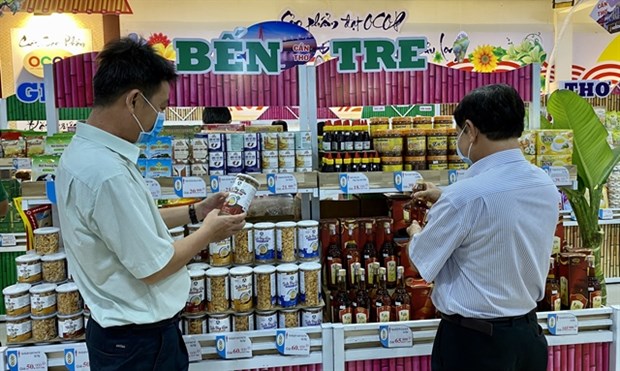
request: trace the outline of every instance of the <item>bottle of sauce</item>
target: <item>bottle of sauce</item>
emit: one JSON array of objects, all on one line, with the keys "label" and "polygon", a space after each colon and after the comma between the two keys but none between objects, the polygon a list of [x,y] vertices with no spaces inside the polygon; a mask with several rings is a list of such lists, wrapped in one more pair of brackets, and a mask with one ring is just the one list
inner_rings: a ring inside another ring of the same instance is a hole
[{"label": "bottle of sauce", "polygon": [[392,301],[386,286],[386,270],[384,267],[380,267],[378,271],[379,284],[374,301],[371,302],[372,307],[372,311],[371,316],[374,315],[374,322],[391,322],[392,305]]},{"label": "bottle of sauce", "polygon": [[345,248],[343,254],[342,260],[345,268],[348,272],[347,279],[347,283],[350,287],[352,286],[355,273],[354,268],[354,264],[360,263],[361,259],[357,243],[354,236],[354,230],[355,224],[349,224],[347,230],[348,228],[348,238],[345,244]]},{"label": "bottle of sauce", "polygon": [[338,271],[342,268],[341,251],[338,241],[338,237],[335,224],[329,224],[329,244],[327,250],[326,256],[327,266],[327,285],[330,290],[334,290],[337,289],[337,275]]},{"label": "bottle of sauce", "polygon": [[335,323],[339,323],[348,324],[352,323],[353,311],[349,297],[346,287],[346,272],[344,269],[340,269],[337,275],[338,283],[338,287],[337,292],[334,296],[332,302],[332,321]]},{"label": "bottle of sauce", "polygon": [[[365,223],[365,227],[366,241],[363,247],[362,254],[362,260],[363,266],[368,275],[371,271],[370,266],[373,263],[378,261],[376,247],[374,242],[373,229],[373,223]],[[368,282],[373,282],[367,275],[366,280]]]},{"label": "bottle of sauce", "polygon": [[370,169],[370,158],[369,160],[368,155],[365,151],[361,160],[360,169],[359,171],[362,172],[368,172]]},{"label": "bottle of sauce", "polygon": [[370,321],[370,314],[371,304],[369,294],[366,286],[365,277],[365,268],[360,268],[357,273],[358,287],[356,298],[356,305],[354,309],[355,321],[357,323],[366,323]]},{"label": "bottle of sauce", "polygon": [[386,284],[388,288],[395,288],[397,281],[397,267],[399,264],[397,257],[396,247],[393,241],[393,236],[391,232],[391,226],[389,222],[384,222],[384,241],[380,252],[382,267],[386,268]]},{"label": "bottle of sauce", "polygon": [[397,278],[398,282],[395,290],[392,297],[393,308],[393,312],[392,317],[395,321],[407,321],[410,319],[411,303],[411,297],[405,286],[404,267],[399,265],[397,268]]}]

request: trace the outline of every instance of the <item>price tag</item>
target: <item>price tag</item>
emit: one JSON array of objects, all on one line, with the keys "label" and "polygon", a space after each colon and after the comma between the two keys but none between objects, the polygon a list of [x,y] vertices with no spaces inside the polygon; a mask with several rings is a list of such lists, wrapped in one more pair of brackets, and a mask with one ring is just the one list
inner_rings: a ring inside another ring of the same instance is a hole
[{"label": "price tag", "polygon": [[556,186],[569,186],[573,184],[570,180],[570,175],[568,170],[566,167],[554,166],[547,166],[543,168],[548,174],[552,179]]},{"label": "price tag", "polygon": [[222,176],[212,175],[210,178],[210,185],[212,192],[216,193],[219,192],[229,192],[233,188],[234,182],[236,178],[235,176]]},{"label": "price tag", "polygon": [[145,182],[153,198],[153,199],[157,199],[161,198],[161,187],[159,183],[154,179],[150,178],[145,178]]},{"label": "price tag", "polygon": [[3,247],[8,247],[15,246],[17,245],[16,238],[14,234],[1,234],[1,242],[0,246]]},{"label": "price tag", "polygon": [[413,171],[400,171],[394,173],[394,184],[396,189],[400,192],[410,192],[413,188],[417,181],[423,179],[420,173]]},{"label": "price tag", "polygon": [[224,359],[252,358],[252,344],[248,336],[240,335],[220,335],[216,337],[216,349],[219,356]]},{"label": "price tag", "polygon": [[388,348],[411,347],[413,346],[413,337],[412,332],[410,328],[406,326],[402,326],[382,325],[380,328],[380,341],[383,347]]},{"label": "price tag", "polygon": [[14,158],[13,161],[13,168],[16,170],[27,169],[31,169],[32,167],[32,162],[30,158]]},{"label": "price tag", "polygon": [[341,173],[339,176],[339,180],[341,191],[349,194],[368,192],[370,188],[369,181],[366,175],[361,173]]},{"label": "price tag", "polygon": [[45,353],[41,351],[31,350],[8,350],[6,354],[9,370],[10,371],[47,371],[48,367],[47,357]]},{"label": "price tag", "polygon": [[460,169],[458,170],[448,170],[449,184],[452,184],[456,182],[466,174],[466,170]]},{"label": "price tag", "polygon": [[202,359],[202,349],[197,339],[196,339],[189,337],[184,337],[184,341],[188,352],[190,362],[199,361],[203,360]]},{"label": "price tag", "polygon": [[199,177],[174,177],[174,189],[177,196],[183,198],[203,198],[207,196],[206,185],[205,181]]},{"label": "price tag", "polygon": [[50,180],[51,181],[46,181],[46,195],[52,204],[56,204],[56,199],[55,182]]},{"label": "price tag", "polygon": [[89,361],[88,352],[86,346],[84,346],[77,348],[71,348],[65,349],[65,358],[64,358],[66,370],[73,371],[80,370],[85,371],[90,370],[90,365]]},{"label": "price tag", "polygon": [[267,181],[268,189],[271,193],[275,194],[279,194],[296,193],[298,188],[297,181],[293,174],[267,174]]},{"label": "price tag", "polygon": [[310,355],[310,340],[307,334],[298,332],[294,332],[285,330],[277,330],[276,335],[276,346],[279,353],[283,355]]},{"label": "price tag", "polygon": [[551,335],[574,335],[578,334],[578,321],[575,315],[568,313],[549,313],[547,321],[548,325],[548,329]]}]

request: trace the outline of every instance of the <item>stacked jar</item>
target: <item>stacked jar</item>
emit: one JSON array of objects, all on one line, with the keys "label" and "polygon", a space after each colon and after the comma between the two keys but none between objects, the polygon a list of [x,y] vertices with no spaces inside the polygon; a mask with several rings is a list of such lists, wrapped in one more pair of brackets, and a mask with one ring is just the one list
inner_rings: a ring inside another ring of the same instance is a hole
[{"label": "stacked jar", "polygon": [[404,145],[403,134],[401,130],[379,130],[373,138],[373,144],[375,149],[381,157],[382,171],[403,171],[403,153]]}]

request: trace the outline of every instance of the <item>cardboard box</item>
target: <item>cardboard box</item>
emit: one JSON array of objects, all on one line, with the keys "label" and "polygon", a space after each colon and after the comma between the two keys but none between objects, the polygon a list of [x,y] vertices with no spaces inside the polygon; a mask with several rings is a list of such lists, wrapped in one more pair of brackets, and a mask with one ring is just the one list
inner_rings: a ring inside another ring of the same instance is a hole
[{"label": "cardboard box", "polygon": [[536,152],[537,156],[546,155],[572,155],[573,147],[573,132],[570,130],[537,130],[536,147]]},{"label": "cardboard box", "polygon": [[566,166],[572,164],[572,155],[537,155],[536,158],[536,165],[540,167],[547,166]]},{"label": "cardboard box", "polygon": [[519,139],[519,143],[522,151],[524,155],[535,156],[536,154],[536,131],[525,130]]},{"label": "cardboard box", "polygon": [[586,308],[588,303],[588,286],[587,271],[586,254],[570,252],[571,253],[561,253],[559,256],[559,269],[560,293],[563,309],[576,310]]}]

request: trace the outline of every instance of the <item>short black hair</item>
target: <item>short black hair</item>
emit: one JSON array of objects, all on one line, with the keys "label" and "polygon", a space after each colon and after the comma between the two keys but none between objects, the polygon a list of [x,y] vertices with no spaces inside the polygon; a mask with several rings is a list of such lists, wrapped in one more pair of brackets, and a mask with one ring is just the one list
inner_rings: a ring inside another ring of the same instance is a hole
[{"label": "short black hair", "polygon": [[286,121],[282,120],[277,120],[272,122],[272,126],[278,125],[282,126],[284,132],[287,132],[288,130],[288,125]]},{"label": "short black hair", "polygon": [[107,44],[97,57],[97,69],[93,79],[94,91],[94,106],[107,106],[113,103],[123,94],[132,89],[140,89],[148,100],[159,88],[163,81],[171,82],[177,78],[173,63],[158,55],[150,45],[143,39],[124,37]]},{"label": "short black hair", "polygon": [[202,120],[204,124],[225,123],[229,123],[232,121],[232,117],[230,111],[227,107],[205,107],[203,111],[203,118]]},{"label": "short black hair", "polygon": [[497,84],[480,87],[474,90],[469,93],[463,98],[454,111],[454,117],[457,124],[461,128],[465,125],[465,121],[469,119],[473,124],[477,128],[491,140],[499,140],[511,138],[517,138],[521,136],[524,129],[525,108],[524,103],[519,94],[512,86],[504,84]]}]

